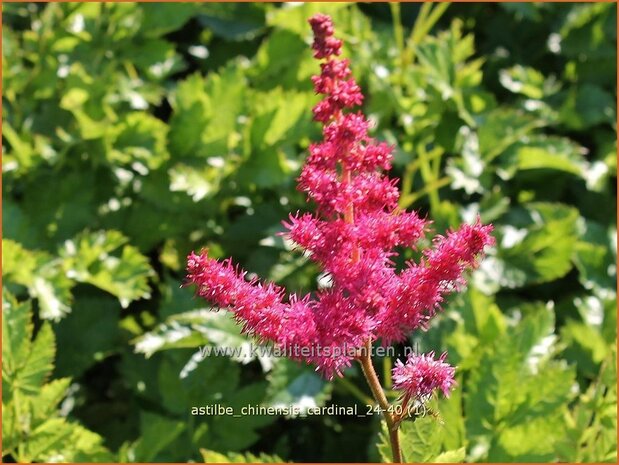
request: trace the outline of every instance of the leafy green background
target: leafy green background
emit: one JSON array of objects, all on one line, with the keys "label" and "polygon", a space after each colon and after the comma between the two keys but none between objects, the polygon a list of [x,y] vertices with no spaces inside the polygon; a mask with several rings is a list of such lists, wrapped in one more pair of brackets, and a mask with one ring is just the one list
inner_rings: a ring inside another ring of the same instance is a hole
[{"label": "leafy green background", "polygon": [[[422,350],[447,350],[457,367],[458,388],[450,399],[433,401],[439,414],[403,424],[402,437],[404,457],[411,461],[616,461],[616,4],[570,4],[160,4],[3,4],[3,33],[3,459],[10,461],[387,461],[390,454],[378,416],[243,417],[191,416],[190,407],[217,403],[238,408],[245,405],[356,405],[363,414],[369,393],[356,366],[342,379],[327,384],[306,366],[253,354],[200,360],[198,347],[247,347],[247,342],[227,314],[213,312],[181,285],[186,253],[206,246],[215,257],[231,256],[247,270],[296,290],[317,288],[318,270],[276,235],[289,212],[311,208],[294,186],[309,143],[319,138],[321,128],[310,119],[315,100],[309,78],[319,67],[310,55],[308,17],[318,11],[331,14],[366,98],[364,110],[375,122],[374,136],[397,145],[393,176],[401,177],[402,204],[432,218],[439,234],[479,215],[496,226],[497,244],[462,294],[452,298],[429,332],[412,334],[409,342]],[[382,376],[394,360],[377,358],[375,363]]]}]

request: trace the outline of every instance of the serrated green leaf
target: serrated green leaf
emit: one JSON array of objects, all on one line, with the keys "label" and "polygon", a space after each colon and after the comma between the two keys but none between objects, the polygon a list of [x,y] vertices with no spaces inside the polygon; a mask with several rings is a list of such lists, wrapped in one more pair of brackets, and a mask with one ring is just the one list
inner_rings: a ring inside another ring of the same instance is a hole
[{"label": "serrated green leaf", "polygon": [[[522,306],[521,311],[526,315],[520,323],[507,333],[506,337],[488,347],[480,361],[479,369],[473,371],[465,399],[465,413],[467,432],[473,440],[469,447],[469,460],[512,461],[549,460],[557,456],[563,432],[566,427],[564,415],[566,407],[576,394],[575,385],[575,370],[564,363],[551,360],[555,340],[554,331],[554,316],[550,306]],[[523,441],[527,434],[538,439],[534,441]]]},{"label": "serrated green leaf", "polygon": [[31,308],[29,302],[17,303],[11,296],[3,297],[3,401],[9,399],[14,395],[36,395],[40,389],[53,368],[53,362],[55,354],[55,341],[53,332],[49,324],[45,323],[38,332],[32,342]]},{"label": "serrated green leaf", "polygon": [[442,438],[444,430],[438,419],[428,416],[417,419],[413,422],[408,421],[403,423],[400,429],[400,442],[404,462],[433,462],[439,454],[441,449]]},{"label": "serrated green leaf", "polygon": [[[106,155],[112,165],[126,165],[142,170],[146,172],[150,169],[157,169],[170,157],[167,149],[167,140],[168,126],[158,119],[146,113],[140,112],[127,113],[109,132],[107,140],[108,148]],[[136,164],[144,168],[136,168]]]},{"label": "serrated green leaf", "polygon": [[71,380],[70,378],[61,378],[50,381],[43,386],[38,394],[31,400],[33,407],[34,423],[41,423],[51,417],[56,413],[58,406],[67,393]]},{"label": "serrated green leaf", "polygon": [[130,302],[142,298],[150,297],[150,288],[147,281],[154,273],[146,257],[141,254],[135,247],[126,244],[128,239],[119,232],[113,231],[85,232],[66,242],[60,252],[67,275],[79,282],[89,283],[104,290],[117,297],[123,307],[127,307]]},{"label": "serrated green leaf", "polygon": [[[8,379],[11,373],[15,373],[23,362],[28,356],[30,349],[30,342],[32,337],[33,327],[31,320],[31,306],[29,301],[18,303],[16,299],[5,290],[3,290],[2,301],[2,336],[3,382]],[[3,390],[3,400],[5,392],[8,395],[8,390]]]},{"label": "serrated green leaf", "polygon": [[246,453],[242,454],[238,453],[231,453],[223,454],[215,451],[201,448],[200,452],[205,463],[285,463],[282,459],[276,455],[270,455],[262,453],[257,455],[250,453]]},{"label": "serrated green leaf", "polygon": [[73,284],[65,275],[59,262],[46,252],[30,251],[23,248],[19,243],[4,238],[2,243],[3,251],[3,276],[9,282],[26,286],[31,296],[39,300],[40,310],[40,316],[45,319],[58,320],[71,311],[70,304],[72,300],[71,289]]},{"label": "serrated green leaf", "polygon": [[218,73],[212,73],[207,80],[196,74],[179,84],[173,104],[174,112],[170,121],[170,150],[173,157],[181,156],[190,157],[221,157],[231,153],[238,143],[241,124],[238,118],[243,117],[246,106],[246,79],[238,64],[230,64]]},{"label": "serrated green leaf", "polygon": [[40,390],[53,368],[53,363],[56,351],[54,333],[49,323],[45,323],[40,329],[36,335],[31,347],[29,356],[23,363],[22,367],[16,375],[14,379],[13,389],[14,389],[29,395],[34,395]]},{"label": "serrated green leaf", "polygon": [[474,277],[475,283],[485,291],[495,291],[502,287],[515,288],[552,281],[566,275],[573,267],[573,258],[577,242],[579,215],[577,209],[562,204],[532,203],[527,205],[526,210],[520,212],[527,218],[524,222],[520,218],[505,226],[498,227],[495,233],[498,237],[497,253],[490,256],[484,261]]},{"label": "serrated green leaf", "polygon": [[112,456],[102,445],[102,437],[76,424],[68,422],[63,418],[54,418],[48,420],[33,431],[20,454],[20,461],[27,462],[37,461],[46,462],[74,462],[85,461],[92,462],[109,460]]}]

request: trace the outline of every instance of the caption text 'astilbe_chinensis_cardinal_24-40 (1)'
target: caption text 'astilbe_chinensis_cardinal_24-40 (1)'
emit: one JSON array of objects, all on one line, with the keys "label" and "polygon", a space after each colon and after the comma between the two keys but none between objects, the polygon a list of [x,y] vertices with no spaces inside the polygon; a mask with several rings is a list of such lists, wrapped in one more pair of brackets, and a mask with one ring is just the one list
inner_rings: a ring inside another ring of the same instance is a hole
[{"label": "caption text 'astilbe_chinensis_cardinal_24-40 (1)'", "polygon": [[[416,329],[427,329],[446,294],[462,289],[465,271],[476,266],[486,247],[493,244],[492,227],[477,222],[435,238],[417,263],[410,262],[398,273],[393,262],[395,247],[414,247],[428,232],[428,221],[414,212],[407,212],[398,208],[399,192],[395,180],[384,174],[390,170],[393,147],[369,136],[370,123],[362,113],[350,109],[363,103],[362,91],[352,76],[349,60],[339,58],[343,43],[335,37],[331,18],[317,13],[309,21],[314,34],[313,49],[315,58],[320,60],[321,73],[312,78],[316,93],[324,97],[313,109],[315,120],[323,124],[323,140],[309,146],[309,154],[298,179],[298,187],[316,206],[315,213],[293,214],[284,224],[287,236],[307,253],[331,279],[331,287],[303,296],[288,294],[280,286],[251,279],[228,259],[221,261],[210,258],[205,250],[188,256],[188,284],[195,284],[197,294],[216,306],[229,309],[246,333],[265,343],[272,343],[284,353],[313,365],[328,379],[338,376],[358,357],[361,349],[376,341],[386,344],[403,341]],[[394,388],[402,391],[402,398],[424,400],[437,388],[447,395],[454,384],[454,368],[445,363],[445,353],[437,359],[432,354],[411,355],[405,363],[398,362],[393,370]]]}]

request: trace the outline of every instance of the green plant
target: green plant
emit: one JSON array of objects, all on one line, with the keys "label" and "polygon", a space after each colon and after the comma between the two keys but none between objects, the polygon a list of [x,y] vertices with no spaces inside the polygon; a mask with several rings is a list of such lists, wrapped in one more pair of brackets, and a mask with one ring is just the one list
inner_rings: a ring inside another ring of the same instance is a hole
[{"label": "green plant", "polygon": [[[182,289],[184,256],[205,244],[216,259],[233,255],[244,268],[293,290],[318,288],[318,270],[280,238],[271,239],[288,212],[309,209],[294,185],[310,141],[321,137],[307,109],[317,102],[309,80],[316,68],[307,50],[306,18],[319,11],[333,16],[366,97],[362,110],[377,124],[372,136],[396,145],[393,174],[402,179],[403,206],[427,213],[439,233],[476,217],[496,225],[498,248],[473,275],[470,286],[422,337],[414,333],[406,345],[423,351],[448,349],[460,386],[451,398],[437,403],[445,426],[431,418],[404,425],[402,443],[410,442],[415,460],[486,461],[616,461],[616,436],[616,268],[616,5],[612,3],[400,4],[161,4],[139,3],[27,4],[3,3],[3,284],[20,305],[31,305],[34,338],[48,326],[56,339],[55,366],[43,386],[71,377],[64,422],[96,433],[110,454],[101,460],[146,461],[203,461],[202,448],[239,462],[246,453],[275,455],[287,461],[379,461],[381,426],[377,416],[270,416],[242,418],[191,415],[190,407],[218,403],[229,405],[358,406],[371,405],[361,372],[353,367],[344,380],[326,384],[314,372],[286,361],[262,356],[214,357],[192,364],[199,350],[245,346],[231,320],[214,316]],[[573,392],[556,388],[542,405],[516,378],[537,387],[541,377],[569,382]],[[387,381],[393,357],[374,359],[389,400],[395,397]],[[503,339],[515,344],[522,339],[504,367],[497,360]],[[11,444],[4,439],[3,461],[15,460],[22,439]],[[3,428],[10,411],[3,398]],[[6,327],[2,339],[11,340],[11,329]]]}]

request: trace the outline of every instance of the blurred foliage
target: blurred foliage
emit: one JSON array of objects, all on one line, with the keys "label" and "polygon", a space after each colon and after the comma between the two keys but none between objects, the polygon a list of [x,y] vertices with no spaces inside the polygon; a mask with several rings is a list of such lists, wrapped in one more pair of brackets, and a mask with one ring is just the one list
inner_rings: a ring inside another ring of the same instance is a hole
[{"label": "blurred foliage", "polygon": [[[4,3],[3,8],[3,459],[20,461],[233,462],[388,460],[390,455],[378,417],[191,416],[191,407],[218,404],[239,409],[244,405],[355,406],[364,412],[369,393],[356,366],[344,378],[327,384],[308,367],[246,352],[248,342],[228,316],[208,309],[181,285],[186,254],[206,246],[214,257],[232,257],[250,271],[296,290],[317,288],[318,271],[276,234],[290,211],[311,209],[294,185],[309,143],[321,135],[309,109],[316,100],[309,77],[319,69],[310,52],[307,18],[318,10],[332,15],[355,74],[367,96],[364,109],[375,123],[374,135],[397,146],[393,175],[401,178],[402,204],[432,218],[437,233],[476,217],[495,224],[498,245],[473,275],[467,292],[453,299],[428,333],[412,334],[410,343],[423,350],[449,350],[451,362],[458,366],[458,388],[450,399],[435,401],[440,418],[426,417],[402,425],[403,453],[409,461],[616,462],[616,5],[612,3],[392,4],[76,3],[54,4]],[[199,357],[204,348],[240,348],[239,357]],[[387,371],[392,359],[374,360]]]}]

